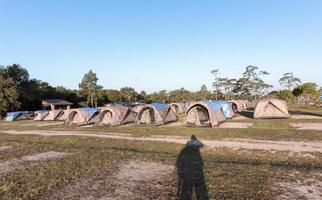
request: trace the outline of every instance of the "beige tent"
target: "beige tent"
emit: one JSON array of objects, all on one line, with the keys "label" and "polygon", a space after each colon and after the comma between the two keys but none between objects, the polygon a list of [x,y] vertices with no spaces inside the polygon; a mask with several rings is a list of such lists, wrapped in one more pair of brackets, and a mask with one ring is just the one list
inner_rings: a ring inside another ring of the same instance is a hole
[{"label": "beige tent", "polygon": [[232,100],[228,102],[232,103],[232,107],[234,112],[237,113],[237,112],[241,112],[247,109],[247,101],[243,100]]},{"label": "beige tent", "polygon": [[142,104],[138,105],[131,109],[136,113],[136,114],[140,112],[140,110],[147,104]]},{"label": "beige tent", "polygon": [[136,116],[135,123],[138,124],[145,124],[160,125],[169,123],[177,121],[177,117],[175,113],[167,104],[159,103],[154,103],[152,104],[143,106],[137,114]]},{"label": "beige tent", "polygon": [[71,112],[71,109],[67,109],[62,111],[63,112],[57,120],[62,121],[66,121],[68,117],[70,112]]},{"label": "beige tent", "polygon": [[262,99],[264,100],[259,100],[256,104],[254,114],[254,118],[289,118],[289,114],[287,104],[285,101],[276,99]]},{"label": "beige tent", "polygon": [[114,106],[102,108],[101,109],[101,110],[98,116],[97,115],[97,120],[96,124],[101,125],[105,125],[115,127],[113,126],[118,126],[130,123],[133,123],[135,119],[135,115],[134,111],[133,111],[127,107],[119,105]]},{"label": "beige tent", "polygon": [[77,126],[87,125],[93,123],[93,119],[99,114],[99,111],[97,109],[93,108],[79,108],[77,109],[71,109],[65,122],[66,125],[79,125]]},{"label": "beige tent", "polygon": [[36,111],[35,113],[36,115],[34,119],[32,120],[36,121],[40,121],[44,120],[44,119],[49,113],[49,111]]},{"label": "beige tent", "polygon": [[54,121],[59,119],[61,115],[63,115],[64,112],[61,110],[53,110],[49,111],[48,115],[46,115],[43,119],[43,121]]},{"label": "beige tent", "polygon": [[170,106],[170,108],[176,113],[178,114],[183,113],[185,113],[186,105],[185,103],[172,103],[168,105]]},{"label": "beige tent", "polygon": [[225,121],[225,117],[222,108],[215,108],[211,106],[210,102],[204,101],[198,101],[200,102],[195,102],[191,103],[185,115],[184,125],[187,126],[211,126],[211,127],[219,125],[221,122]]}]

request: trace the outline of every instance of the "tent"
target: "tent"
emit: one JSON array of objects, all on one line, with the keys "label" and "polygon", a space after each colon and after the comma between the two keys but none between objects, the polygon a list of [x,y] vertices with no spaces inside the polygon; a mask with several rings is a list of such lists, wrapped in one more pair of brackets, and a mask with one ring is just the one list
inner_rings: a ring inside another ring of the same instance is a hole
[{"label": "tent", "polygon": [[247,101],[243,100],[230,100],[232,101],[228,101],[232,104],[232,108],[235,113],[240,112],[241,112],[247,109]]},{"label": "tent", "polygon": [[7,121],[11,121],[22,120],[31,119],[31,115],[30,112],[26,111],[18,111],[14,112],[9,112],[8,111],[7,116],[5,120]]},{"label": "tent", "polygon": [[43,121],[54,121],[59,119],[64,113],[62,110],[52,110],[48,112],[48,115],[43,118]]},{"label": "tent", "polygon": [[169,107],[176,113],[184,113],[185,111],[186,106],[185,103],[173,103],[169,104]]},{"label": "tent", "polygon": [[223,112],[224,112],[224,115],[226,119],[230,119],[234,117],[235,114],[234,113],[232,107],[232,103],[225,101],[212,101],[215,103],[221,104]]},{"label": "tent", "polygon": [[56,119],[59,121],[66,121],[68,117],[70,112],[71,112],[71,109],[65,109],[67,110],[62,110],[62,114]]},{"label": "tent", "polygon": [[40,110],[35,112],[36,115],[34,119],[32,120],[37,121],[42,121],[49,113],[49,111],[47,110]]},{"label": "tent", "polygon": [[135,114],[134,111],[125,106],[117,105],[116,106],[106,107],[107,108],[102,108],[98,116],[96,117],[98,118],[96,124],[101,125],[105,125],[115,127],[113,126],[118,126],[134,122],[135,118]]},{"label": "tent", "polygon": [[136,114],[140,112],[140,111],[145,105],[146,104],[142,104],[140,105],[135,106],[132,110],[136,113]]},{"label": "tent", "polygon": [[92,121],[99,112],[100,111],[94,108],[79,108],[77,109],[71,109],[65,122],[66,125],[71,125],[71,124],[80,126],[85,125],[87,125],[93,123],[93,121]]},{"label": "tent", "polygon": [[289,118],[289,114],[287,104],[285,101],[277,99],[262,99],[264,100],[259,100],[256,104],[254,114],[254,118]]},{"label": "tent", "polygon": [[143,106],[139,111],[137,114],[135,122],[137,123],[135,124],[147,124],[160,125],[168,123],[177,121],[177,117],[174,111],[170,108],[168,104],[160,103],[151,103],[153,104]]},{"label": "tent", "polygon": [[222,105],[219,103],[214,102],[216,101],[197,101],[199,102],[195,102],[191,103],[185,115],[184,125],[189,126],[210,126],[212,127],[218,125],[225,120],[224,111],[223,113]]}]

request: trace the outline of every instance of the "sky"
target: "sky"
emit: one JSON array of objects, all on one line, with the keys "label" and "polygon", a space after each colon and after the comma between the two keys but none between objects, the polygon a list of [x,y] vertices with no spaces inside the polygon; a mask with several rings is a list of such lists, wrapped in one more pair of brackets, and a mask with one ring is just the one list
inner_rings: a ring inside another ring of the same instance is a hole
[{"label": "sky", "polygon": [[272,0],[268,1],[254,0],[197,0],[101,0],[74,1],[52,0],[0,0],[0,65],[18,63],[29,70],[30,76],[48,82],[54,86],[63,86],[75,89],[85,73],[92,69],[98,76],[100,85],[113,90],[129,85],[139,91],[144,90],[149,92],[178,89],[182,87],[192,91],[198,90],[203,83],[210,88],[214,77],[209,73],[213,69],[220,69],[220,77],[239,78],[247,65],[255,65],[272,74],[264,79],[277,88],[279,79],[283,73],[292,72],[304,82],[313,81],[322,86],[322,0]]}]

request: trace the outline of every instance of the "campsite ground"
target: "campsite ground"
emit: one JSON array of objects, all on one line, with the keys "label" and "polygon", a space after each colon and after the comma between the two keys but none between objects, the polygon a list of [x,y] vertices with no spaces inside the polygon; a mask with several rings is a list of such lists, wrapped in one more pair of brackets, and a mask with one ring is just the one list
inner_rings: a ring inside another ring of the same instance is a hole
[{"label": "campsite ground", "polygon": [[[234,128],[225,127],[219,128],[196,128],[182,127],[178,124],[155,127],[140,127],[131,125],[113,128],[101,127],[66,127],[60,123],[54,122],[36,122],[30,121],[0,122],[0,199],[77,199],[81,197],[85,199],[157,199],[175,199],[178,183],[176,165],[181,160],[184,144],[192,135],[196,135],[198,139],[205,143],[205,147],[200,150],[203,162],[203,171],[199,168],[204,176],[210,199],[320,199],[322,195],[322,129],[315,125],[315,130],[301,129],[293,124],[322,124],[322,109],[303,108],[291,107],[291,113],[299,117],[283,120],[254,120],[249,118],[251,111],[247,111],[228,122],[235,124]],[[40,153],[50,152],[51,158],[45,159],[42,153],[43,158],[38,160]],[[247,123],[252,125],[248,128],[238,125]],[[196,159],[185,155],[185,159]],[[54,155],[62,152],[67,154]],[[34,155],[31,160],[30,155]]]}]

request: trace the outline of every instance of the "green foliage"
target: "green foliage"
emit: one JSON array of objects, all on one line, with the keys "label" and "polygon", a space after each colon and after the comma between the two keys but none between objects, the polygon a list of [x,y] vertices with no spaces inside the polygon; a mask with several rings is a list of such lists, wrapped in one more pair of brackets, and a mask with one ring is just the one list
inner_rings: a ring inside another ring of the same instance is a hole
[{"label": "green foliage", "polygon": [[81,103],[85,106],[87,106],[91,105],[91,107],[97,107],[98,105],[104,97],[103,91],[103,87],[97,84],[98,79],[96,73],[94,73],[91,69],[89,72],[85,74],[80,84],[79,85],[79,95],[82,97],[86,98],[86,101]]},{"label": "green foliage", "polygon": [[318,86],[317,84],[312,82],[307,82],[309,83],[305,83],[295,88],[293,91],[294,96],[298,96],[296,97],[303,96],[308,101],[313,101],[317,99],[320,94],[318,90]]},{"label": "green foliage", "polygon": [[120,93],[122,98],[122,100],[129,102],[136,101],[137,99],[138,94],[135,90],[134,88],[130,87],[124,87],[120,89]]},{"label": "green foliage", "polygon": [[291,91],[289,90],[280,90],[282,91],[278,91],[276,95],[277,98],[280,99],[284,100],[288,102],[292,102],[295,101],[295,97]]},{"label": "green foliage", "polygon": [[[1,113],[1,112],[5,112],[9,110],[14,110],[20,106],[20,104],[21,103],[17,102],[18,97],[18,93],[17,88],[14,81],[11,77],[8,76],[4,67],[0,67],[0,115]],[[1,118],[1,114],[0,116]]]}]

